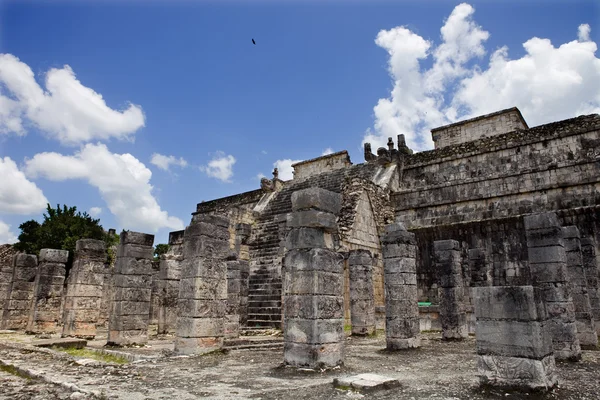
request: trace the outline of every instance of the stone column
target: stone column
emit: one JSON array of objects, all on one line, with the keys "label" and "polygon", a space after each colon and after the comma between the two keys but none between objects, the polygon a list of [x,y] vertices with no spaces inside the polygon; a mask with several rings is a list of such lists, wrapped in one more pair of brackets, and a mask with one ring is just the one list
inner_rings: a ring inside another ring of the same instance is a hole
[{"label": "stone column", "polygon": [[239,260],[240,272],[240,303],[239,308],[240,322],[240,326],[246,326],[248,319],[248,312],[249,290],[249,282],[250,270],[249,261],[245,260]]},{"label": "stone column", "polygon": [[7,299],[10,293],[12,284],[14,261],[14,256],[13,256],[0,259],[0,312],[2,312]]},{"label": "stone column", "polygon": [[107,250],[114,255],[110,263],[106,263],[103,276],[102,295],[100,305],[99,317],[96,325],[99,327],[108,328],[108,324],[111,300],[114,283],[114,266],[116,262],[117,245],[113,245]]},{"label": "stone column", "polygon": [[373,274],[373,259],[370,251],[361,249],[359,250],[351,250],[348,257],[350,306],[352,335],[372,335],[375,331],[375,308],[374,297]]},{"label": "stone column", "polygon": [[581,358],[581,351],[575,321],[575,313],[569,285],[563,236],[561,226],[555,213],[541,213],[524,217],[527,241],[529,264],[533,286],[540,288],[546,305],[549,319],[548,323],[552,339],[555,358],[559,360],[577,360]]},{"label": "stone column", "polygon": [[68,250],[40,249],[38,269],[34,287],[34,293],[32,305],[26,332],[35,334],[46,333],[55,333],[59,331],[59,327],[62,323],[61,304],[64,283],[66,271],[65,265],[68,260]]},{"label": "stone column", "polygon": [[81,239],[76,242],[76,247],[73,264],[67,279],[67,288],[63,313],[63,325],[62,336],[67,337],[71,336],[85,338],[94,338],[96,334],[96,325],[99,318],[104,279],[104,275],[106,268],[106,246],[103,241],[91,239]]},{"label": "stone column", "polygon": [[171,254],[162,254],[160,259],[159,282],[158,324],[158,333],[163,334],[174,333],[176,328],[180,279],[181,275],[181,266],[183,259],[183,255]]},{"label": "stone column", "polygon": [[157,325],[158,321],[160,288],[161,284],[159,282],[160,259],[157,261],[152,261],[151,287],[151,296],[149,318],[149,325]]},{"label": "stone column", "polygon": [[291,197],[293,213],[288,214],[287,225],[290,230],[286,236],[285,270],[283,286],[284,364],[296,367],[317,368],[328,368],[343,364],[345,338],[343,330],[343,256],[333,251],[333,242],[332,233],[337,231],[336,215],[341,207],[341,195],[318,188],[311,188],[294,192]]},{"label": "stone column", "polygon": [[471,274],[471,286],[477,287],[482,286],[491,286],[493,282],[493,271],[491,267],[491,263],[489,262],[485,248],[468,249],[468,261]]},{"label": "stone column", "polygon": [[596,242],[591,238],[582,238],[581,241],[582,259],[584,271],[586,276],[587,286],[590,302],[592,315],[595,323],[596,334],[600,336],[600,293],[599,274],[596,255]]},{"label": "stone column", "polygon": [[184,249],[184,259],[180,282],[179,299],[179,310],[176,333],[175,351],[180,354],[201,354],[221,348],[223,344],[225,313],[227,302],[227,267],[225,259],[229,253],[229,219],[223,216],[195,214],[191,223],[185,230]]},{"label": "stone column", "polygon": [[385,302],[386,312],[386,342],[388,350],[395,350],[420,347],[419,334],[420,330],[416,268],[416,257],[417,251],[415,235],[407,231],[402,224],[397,223],[386,226],[386,232],[382,239],[382,249],[384,265]]},{"label": "stone column", "polygon": [[499,287],[474,287],[475,299],[476,331],[478,362],[478,373],[481,384],[510,389],[539,390],[549,390],[557,384],[557,377],[551,337],[547,324],[547,316],[545,306],[540,289],[529,286],[503,286]]},{"label": "stone column", "polygon": [[588,292],[585,271],[583,265],[579,229],[575,226],[562,227],[567,263],[567,273],[570,285],[571,293],[575,310],[575,316],[577,331],[577,335],[581,348],[596,349],[598,342],[598,338],[595,329]]},{"label": "stone column", "polygon": [[25,329],[28,321],[31,303],[33,298],[34,284],[38,265],[37,256],[26,254],[18,254],[13,257],[13,271],[11,287],[6,299],[3,312],[2,325],[2,329]]},{"label": "stone column", "polygon": [[109,328],[107,344],[119,346],[137,344],[145,344],[148,339],[148,329],[150,314],[151,289],[153,271],[152,267],[154,235],[129,231],[125,231],[120,234],[120,243],[117,250],[117,257],[114,272],[114,283],[109,320]]},{"label": "stone column", "polygon": [[227,301],[225,321],[225,338],[236,338],[239,336],[240,326],[240,318],[239,311],[240,301],[241,279],[240,265],[239,261],[233,256],[227,262]]},{"label": "stone column", "polygon": [[435,267],[439,277],[440,318],[442,327],[442,338],[445,340],[461,340],[468,337],[468,324],[464,301],[464,287],[462,273],[460,246],[458,241],[452,240],[434,241],[434,251]]}]

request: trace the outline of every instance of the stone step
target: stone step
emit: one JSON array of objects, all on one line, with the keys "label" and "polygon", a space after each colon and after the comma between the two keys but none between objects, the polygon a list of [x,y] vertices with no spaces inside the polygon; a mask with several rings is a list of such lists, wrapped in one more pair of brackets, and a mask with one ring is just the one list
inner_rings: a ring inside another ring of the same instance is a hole
[{"label": "stone step", "polygon": [[281,321],[281,314],[248,314],[248,321],[265,320],[277,321]]},{"label": "stone step", "polygon": [[282,297],[281,295],[273,294],[259,294],[249,293],[248,300],[248,304],[249,304],[254,301],[258,302],[261,301],[281,301]]},{"label": "stone step", "polygon": [[281,314],[281,307],[276,306],[268,307],[258,307],[252,306],[254,307],[248,307],[248,315],[263,314]]},{"label": "stone step", "polygon": [[248,320],[247,325],[249,327],[271,327],[279,329],[281,329],[281,321],[263,320]]},{"label": "stone step", "polygon": [[231,350],[239,350],[250,349],[254,350],[261,349],[283,349],[284,345],[283,341],[278,341],[280,342],[268,343],[246,344],[240,345],[236,345],[232,346],[225,344],[222,349]]},{"label": "stone step", "polygon": [[247,304],[248,304],[248,308],[252,307],[253,308],[281,308],[281,300],[277,301],[278,300],[259,301],[255,301],[249,300]]}]

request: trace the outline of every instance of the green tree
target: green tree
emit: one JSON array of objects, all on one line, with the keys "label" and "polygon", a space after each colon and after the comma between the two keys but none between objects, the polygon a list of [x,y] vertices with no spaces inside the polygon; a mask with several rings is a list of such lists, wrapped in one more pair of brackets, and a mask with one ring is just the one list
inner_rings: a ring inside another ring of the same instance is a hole
[{"label": "green tree", "polygon": [[159,260],[160,259],[160,255],[165,254],[169,249],[169,245],[167,244],[158,244],[155,246],[154,253],[154,258],[155,260]]},{"label": "green tree", "polygon": [[64,204],[62,208],[58,204],[56,209],[51,208],[50,204],[47,204],[47,210],[43,215],[44,221],[40,224],[34,220],[30,220],[23,223],[19,226],[21,233],[18,238],[19,242],[14,245],[17,250],[25,252],[29,254],[39,254],[39,250],[43,248],[61,249],[69,251],[69,261],[66,269],[70,269],[75,249],[76,241],[83,238],[102,240],[106,241],[108,245],[115,238],[110,238],[108,234],[104,232],[99,219],[94,219],[85,212],[77,212],[76,206],[70,207]]}]

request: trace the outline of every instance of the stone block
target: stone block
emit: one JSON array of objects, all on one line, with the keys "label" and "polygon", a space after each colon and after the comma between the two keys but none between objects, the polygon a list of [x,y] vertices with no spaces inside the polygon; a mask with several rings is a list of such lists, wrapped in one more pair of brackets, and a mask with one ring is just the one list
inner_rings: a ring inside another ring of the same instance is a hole
[{"label": "stone block", "polygon": [[153,270],[152,269],[152,263],[150,259],[137,259],[133,257],[118,257],[115,263],[114,270],[113,272],[115,276],[120,274],[121,275],[151,275]]},{"label": "stone block", "polygon": [[532,263],[530,265],[531,274],[532,278],[532,282],[536,285],[544,283],[551,283],[568,282],[567,267],[565,263],[555,262],[549,262],[547,263],[540,263],[536,264]]},{"label": "stone block", "polygon": [[549,227],[562,227],[555,212],[546,212],[525,216],[523,218],[526,231],[527,230],[541,229]]},{"label": "stone block", "polygon": [[205,300],[187,299],[181,298],[178,302],[177,310],[179,316],[183,317],[206,318],[217,317],[221,318],[225,315],[227,302],[224,300]]},{"label": "stone block", "polygon": [[39,263],[45,262],[50,263],[61,263],[63,264],[67,262],[69,253],[67,250],[47,249],[41,249],[39,255]]},{"label": "stone block", "polygon": [[540,247],[528,248],[528,257],[530,265],[534,264],[549,263],[566,263],[566,254],[563,246],[549,246],[545,247]]},{"label": "stone block", "polygon": [[77,285],[69,285],[67,289],[67,297],[95,297],[99,298],[103,296],[102,295],[103,287],[99,285],[75,284]]},{"label": "stone block", "polygon": [[364,249],[358,249],[356,250],[351,250],[348,257],[348,262],[349,266],[353,267],[358,266],[365,266],[368,270],[372,270],[373,258],[371,251]]},{"label": "stone block", "polygon": [[99,310],[101,302],[101,297],[71,297],[67,296],[65,299],[65,309],[70,310]]},{"label": "stone block", "polygon": [[226,278],[227,270],[227,265],[225,261],[217,259],[201,257],[193,257],[183,261],[182,264],[181,278],[203,278],[208,280],[212,279],[221,280]]},{"label": "stone block", "polygon": [[460,251],[460,244],[458,241],[454,240],[437,240],[439,241],[434,241],[434,253],[450,251],[454,250],[455,251]]},{"label": "stone block", "polygon": [[341,209],[342,201],[342,195],[323,189],[316,187],[300,190],[294,192],[291,197],[292,207],[292,211],[296,211],[312,209],[316,209],[335,214],[337,215]]},{"label": "stone block", "polygon": [[533,321],[487,320],[482,320],[478,319],[476,323],[477,347],[478,354],[491,354],[514,357],[521,357],[533,359],[541,359],[553,353],[553,349],[551,337],[544,322]]},{"label": "stone block", "polygon": [[475,314],[477,319],[504,320],[527,321],[545,321],[547,318],[547,313],[541,290],[532,286],[503,286],[501,287],[481,287],[473,288],[475,297]]},{"label": "stone block", "polygon": [[224,227],[204,222],[199,221],[191,224],[186,228],[185,233],[186,241],[188,237],[203,236],[218,240],[225,241],[229,241],[230,235],[228,227]]},{"label": "stone block", "polygon": [[180,279],[179,294],[180,299],[216,300],[227,300],[227,281],[225,278],[221,279],[195,278],[184,278]]},{"label": "stone block", "polygon": [[340,295],[343,291],[343,275],[339,273],[335,273],[322,271],[306,270],[299,270],[292,273],[288,272],[284,274],[283,283],[283,287],[284,293],[291,295],[307,295],[311,294],[332,295]]},{"label": "stone block", "polygon": [[403,299],[401,300],[386,300],[386,317],[395,318],[409,318],[418,317],[418,305],[416,297],[414,300]]},{"label": "stone block", "polygon": [[296,228],[289,231],[286,237],[286,249],[290,250],[297,249],[305,249],[326,248],[331,247],[326,239],[327,234],[322,229],[314,228],[308,228]]},{"label": "stone block", "polygon": [[403,273],[407,273],[416,274],[416,258],[411,258],[402,257],[400,258],[384,258],[384,269],[386,274]]},{"label": "stone block", "polygon": [[526,233],[527,247],[531,248],[534,247],[559,246],[564,246],[564,242],[562,234],[562,230],[560,226],[553,226],[540,229],[531,230],[527,230]]},{"label": "stone block", "polygon": [[114,315],[114,314],[110,316],[109,325],[109,329],[115,331],[132,331],[134,330],[145,331],[147,332],[149,320],[147,315]]},{"label": "stone block", "polygon": [[184,247],[185,260],[195,257],[200,257],[220,259],[224,260],[229,253],[230,250],[228,241],[220,240],[205,236],[186,236],[183,247]]},{"label": "stone block", "polygon": [[148,339],[148,335],[147,330],[129,330],[125,331],[117,330],[109,330],[108,334],[107,345],[121,346],[136,345],[142,345],[147,343]]},{"label": "stone block", "polygon": [[64,263],[49,263],[40,263],[38,269],[38,274],[45,277],[47,279],[54,277],[60,277],[63,281],[66,274],[66,269]]},{"label": "stone block", "polygon": [[345,343],[331,343],[315,345],[309,344],[289,342],[284,342],[284,363],[291,366],[317,369],[318,368],[331,368],[343,364],[345,349]]},{"label": "stone block", "polygon": [[334,386],[345,389],[346,388],[350,388],[364,393],[368,393],[380,390],[394,388],[400,386],[400,382],[396,379],[369,373],[349,377],[335,378],[333,382]]},{"label": "stone block", "polygon": [[200,223],[200,222],[220,227],[229,228],[229,219],[225,216],[220,215],[200,214],[199,213],[193,215],[192,219],[192,223]]},{"label": "stone block", "polygon": [[150,303],[145,301],[115,301],[112,306],[111,317],[119,317],[131,315],[145,315],[147,321],[147,316],[150,311]]},{"label": "stone block", "polygon": [[75,271],[71,270],[71,274],[68,281],[69,285],[73,285],[82,284],[90,285],[103,286],[104,284],[104,274],[102,274],[90,271]]},{"label": "stone block", "polygon": [[508,389],[541,390],[545,391],[551,389],[556,386],[558,382],[554,357],[550,355],[540,360],[497,355],[479,355],[477,364],[478,370],[478,374],[481,384]]},{"label": "stone block", "polygon": [[287,214],[287,227],[294,228],[306,227],[313,228],[322,229],[326,231],[333,232],[337,230],[337,225],[336,216],[331,213],[314,210],[308,210],[304,211],[299,211]]},{"label": "stone block", "polygon": [[113,295],[113,301],[122,301],[145,302],[150,302],[151,296],[151,289],[135,288],[115,288]]},{"label": "stone block", "polygon": [[152,247],[154,242],[154,235],[137,232],[129,231],[124,231],[119,235],[120,239],[120,244],[124,245],[129,244],[137,245],[146,246]]},{"label": "stone block", "polygon": [[224,334],[224,316],[219,318],[213,318],[209,317],[205,318],[196,318],[179,316],[177,319],[177,329],[176,327],[177,336],[181,338],[187,337],[188,338],[211,337],[222,337]]},{"label": "stone block", "polygon": [[183,259],[180,260],[176,259],[160,259],[160,269],[159,273],[158,278],[162,280],[179,280],[181,277]]},{"label": "stone block", "polygon": [[28,254],[24,254],[20,253],[15,255],[13,261],[16,268],[30,268],[34,269],[37,268],[38,262],[37,256]]},{"label": "stone block", "polygon": [[285,266],[290,272],[291,270],[298,271],[303,270],[322,271],[338,273],[342,273],[343,269],[343,256],[339,254],[326,249],[318,249],[300,250],[291,250],[286,253],[285,258]]},{"label": "stone block", "polygon": [[[413,273],[412,276],[415,282],[414,284],[393,283],[395,282],[387,279],[389,275],[386,275],[386,282],[385,289],[386,299],[393,300],[403,300],[411,302],[417,304],[418,294],[416,283],[416,277]],[[394,274],[391,276],[402,275],[409,275],[407,274]]]},{"label": "stone block", "polygon": [[286,295],[283,299],[283,309],[285,318],[316,319],[330,319],[343,318],[343,296],[311,295]]},{"label": "stone block", "polygon": [[94,253],[105,258],[106,246],[105,242],[101,240],[91,239],[81,239],[76,242],[76,252],[83,252]]},{"label": "stone block", "polygon": [[175,353],[183,355],[203,354],[220,349],[223,345],[223,337],[192,337],[190,338],[177,336],[175,340]]},{"label": "stone block", "polygon": [[414,234],[404,230],[397,230],[388,232],[381,237],[381,242],[383,245],[392,244],[416,245],[416,238]]},{"label": "stone block", "polygon": [[414,338],[418,336],[420,332],[420,326],[419,319],[418,315],[411,317],[386,317],[386,338],[399,338],[403,339]]},{"label": "stone block", "polygon": [[13,280],[13,284],[18,281],[29,282],[33,282],[36,276],[37,270],[37,266],[36,268],[26,267],[22,267],[16,266],[14,271]]},{"label": "stone block", "polygon": [[147,246],[135,244],[120,244],[117,248],[117,258],[131,258],[137,260],[143,259],[148,260],[153,259],[154,250],[151,246]]},{"label": "stone block", "polygon": [[455,273],[445,274],[440,271],[439,279],[439,283],[440,287],[445,288],[461,287],[465,285],[464,284],[463,277],[461,273]]},{"label": "stone block", "polygon": [[398,350],[403,350],[410,349],[419,348],[421,344],[420,338],[416,337],[407,338],[403,338],[388,337],[386,340],[386,348],[393,351]]},{"label": "stone block", "polygon": [[393,243],[383,244],[382,251],[384,259],[393,258],[416,258],[417,252],[417,247],[411,244]]},{"label": "stone block", "polygon": [[336,343],[344,340],[344,324],[342,319],[334,319],[330,320],[326,319],[305,319],[287,318],[284,322],[284,341],[288,342],[313,344]]},{"label": "stone block", "polygon": [[114,287],[133,288],[150,288],[153,280],[153,277],[150,275],[119,275],[114,276]]}]

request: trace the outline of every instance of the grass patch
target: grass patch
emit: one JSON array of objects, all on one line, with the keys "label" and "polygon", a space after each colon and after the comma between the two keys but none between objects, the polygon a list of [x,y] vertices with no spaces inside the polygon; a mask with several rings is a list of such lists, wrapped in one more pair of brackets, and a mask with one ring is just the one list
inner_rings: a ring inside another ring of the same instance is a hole
[{"label": "grass patch", "polygon": [[124,357],[118,355],[112,354],[108,354],[95,351],[87,349],[63,348],[56,347],[52,347],[52,350],[64,352],[74,357],[87,358],[92,359],[103,362],[121,364],[125,364],[130,361]]},{"label": "grass patch", "polygon": [[352,325],[346,324],[348,325],[344,325],[344,332],[351,332],[352,327],[350,326]]},{"label": "grass patch", "polygon": [[31,377],[23,373],[15,367],[11,365],[8,365],[0,364],[0,370],[19,377],[24,379],[31,380]]}]

